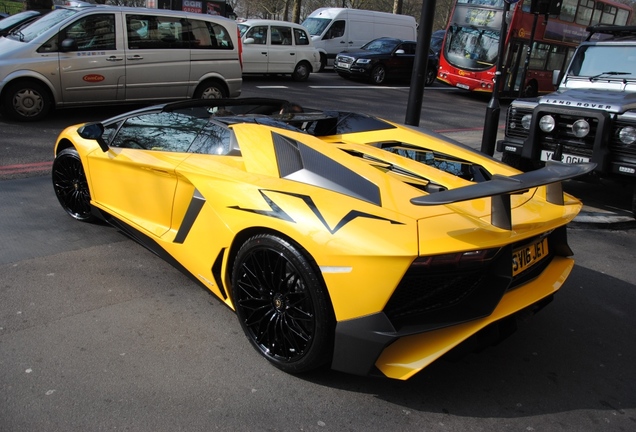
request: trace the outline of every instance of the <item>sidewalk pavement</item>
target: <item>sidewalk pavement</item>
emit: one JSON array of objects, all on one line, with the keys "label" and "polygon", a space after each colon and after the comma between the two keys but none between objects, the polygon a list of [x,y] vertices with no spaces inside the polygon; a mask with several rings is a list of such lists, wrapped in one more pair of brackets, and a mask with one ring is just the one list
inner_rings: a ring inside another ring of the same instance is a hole
[{"label": "sidewalk pavement", "polygon": [[[598,224],[614,226],[618,224],[636,224],[636,220],[631,211],[632,200],[634,189],[628,185],[624,186],[611,182],[591,183],[573,180],[564,182],[563,189],[583,202],[583,209],[574,220],[575,223]],[[483,130],[462,130],[460,131],[440,131],[441,134],[477,150],[481,150]],[[499,128],[497,140],[503,139],[504,133],[503,128]],[[494,157],[501,161],[501,153],[495,151]]]}]

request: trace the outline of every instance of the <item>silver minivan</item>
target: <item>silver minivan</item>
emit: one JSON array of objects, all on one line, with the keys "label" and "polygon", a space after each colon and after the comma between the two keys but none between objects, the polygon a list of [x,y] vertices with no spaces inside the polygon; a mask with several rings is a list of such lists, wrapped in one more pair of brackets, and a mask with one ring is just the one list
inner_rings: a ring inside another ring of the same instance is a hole
[{"label": "silver minivan", "polygon": [[238,97],[241,92],[242,79],[241,58],[241,44],[235,22],[222,17],[176,11],[106,6],[56,9],[40,19],[0,40],[0,106],[3,114],[16,120],[32,121],[41,119],[54,107],[64,107],[174,100],[190,98],[215,98]]}]

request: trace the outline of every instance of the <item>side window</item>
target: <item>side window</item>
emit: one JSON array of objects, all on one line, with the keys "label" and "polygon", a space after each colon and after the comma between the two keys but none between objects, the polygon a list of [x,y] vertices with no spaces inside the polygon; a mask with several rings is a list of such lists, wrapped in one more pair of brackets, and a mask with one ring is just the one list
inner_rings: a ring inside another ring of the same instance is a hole
[{"label": "side window", "polygon": [[254,39],[254,44],[260,44],[264,45],[267,44],[267,34],[268,26],[254,26],[249,29],[246,34],[244,38],[250,38]]},{"label": "side window", "polygon": [[232,138],[230,130],[226,127],[210,122],[203,129],[193,142],[189,152],[214,155],[228,155],[232,150]]},{"label": "side window", "polygon": [[207,21],[197,20],[192,20],[189,22],[191,35],[191,47],[197,49],[233,49],[233,43],[228,31],[224,26]]},{"label": "side window", "polygon": [[323,38],[324,39],[331,39],[340,37],[344,36],[345,28],[345,21],[343,20],[339,20],[334,22]]},{"label": "side window", "polygon": [[115,36],[115,18],[113,14],[99,14],[95,15],[90,15],[80,19],[64,29],[60,33],[60,41],[67,39],[74,39],[77,45],[77,51],[87,51],[110,50],[116,49]]},{"label": "side window", "polygon": [[305,31],[301,29],[296,29],[295,27],[294,32],[295,45],[309,45],[309,38],[306,31]]},{"label": "side window", "polygon": [[529,63],[529,68],[535,70],[544,70],[546,61],[548,54],[550,46],[547,44],[539,43],[535,42],[534,46]]},{"label": "side window", "polygon": [[173,152],[187,152],[200,130],[207,124],[207,119],[202,119],[173,112],[160,112],[131,117],[124,122],[110,143],[112,147]]},{"label": "side window", "polygon": [[176,49],[189,47],[189,35],[187,31],[188,24],[179,18],[164,16],[138,15],[126,15],[126,32],[128,36],[128,49]]},{"label": "side window", "polygon": [[290,27],[272,26],[271,31],[272,44],[281,45],[292,45],[292,32]]}]

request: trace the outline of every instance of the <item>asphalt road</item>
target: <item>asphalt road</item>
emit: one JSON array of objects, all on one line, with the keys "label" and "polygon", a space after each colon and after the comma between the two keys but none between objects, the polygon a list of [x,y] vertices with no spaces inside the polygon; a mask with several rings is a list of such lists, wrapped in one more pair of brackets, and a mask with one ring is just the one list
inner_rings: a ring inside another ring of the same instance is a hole
[{"label": "asphalt road", "polygon": [[[636,270],[633,265],[636,236],[634,230],[574,225],[568,233],[578,264],[553,302],[502,344],[456,361],[438,361],[407,382],[352,376],[325,370],[305,376],[291,376],[273,368],[250,347],[233,313],[175,269],[109,226],[79,223],[68,217],[56,202],[47,171],[26,171],[26,164],[48,163],[54,138],[65,122],[77,122],[79,118],[98,119],[102,112],[60,111],[48,123],[27,126],[0,121],[0,166],[18,165],[25,170],[0,180],[0,431],[90,431],[113,430],[150,431],[363,431],[405,430],[462,431],[627,431],[636,430]],[[385,116],[399,116],[409,89],[313,89],[283,80],[248,80],[244,96],[291,96],[300,103],[368,106],[367,111],[386,108]],[[440,90],[424,91],[431,95],[423,111],[423,124],[437,130],[466,131],[482,126],[485,101]]]}]

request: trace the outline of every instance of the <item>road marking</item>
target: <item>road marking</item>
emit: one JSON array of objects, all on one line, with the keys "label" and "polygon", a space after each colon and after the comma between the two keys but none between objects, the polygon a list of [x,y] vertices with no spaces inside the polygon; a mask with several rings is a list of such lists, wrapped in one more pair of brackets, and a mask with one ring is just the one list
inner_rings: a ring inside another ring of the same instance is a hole
[{"label": "road marking", "polygon": [[[383,86],[327,86],[311,85],[307,88],[318,89],[362,89],[385,90],[395,90],[410,89],[410,87],[406,86],[397,87]],[[426,87],[426,91],[458,91],[462,90],[452,87]],[[288,89],[291,87],[285,86],[256,86],[256,88],[263,89]]]},{"label": "road marking", "polygon": [[264,89],[287,89],[290,87],[286,86],[256,86],[257,88]]}]

